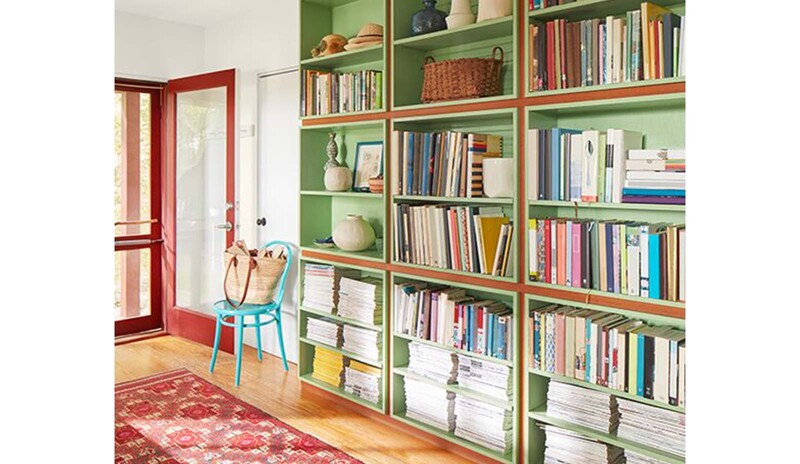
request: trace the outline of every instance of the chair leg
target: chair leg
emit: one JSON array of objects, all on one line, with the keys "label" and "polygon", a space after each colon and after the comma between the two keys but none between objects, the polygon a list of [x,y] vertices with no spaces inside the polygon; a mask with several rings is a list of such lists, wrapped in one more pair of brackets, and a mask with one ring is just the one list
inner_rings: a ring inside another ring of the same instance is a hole
[{"label": "chair leg", "polygon": [[262,353],[261,335],[260,316],[255,314],[256,330],[256,335],[258,360],[261,361],[263,356]]},{"label": "chair leg", "polygon": [[281,353],[284,369],[286,371],[288,371],[288,365],[286,356],[284,343],[282,331],[282,325],[280,315],[276,315],[276,326],[279,342]]},{"label": "chair leg", "polygon": [[221,334],[221,330],[222,326],[220,317],[218,316],[216,319],[215,337],[213,349],[209,370],[210,373],[213,373],[217,356]]},{"label": "chair leg", "polygon": [[238,340],[238,349],[236,353],[236,370],[235,383],[237,387],[240,385],[241,365],[242,356],[243,336],[243,316],[236,316],[236,333]]}]

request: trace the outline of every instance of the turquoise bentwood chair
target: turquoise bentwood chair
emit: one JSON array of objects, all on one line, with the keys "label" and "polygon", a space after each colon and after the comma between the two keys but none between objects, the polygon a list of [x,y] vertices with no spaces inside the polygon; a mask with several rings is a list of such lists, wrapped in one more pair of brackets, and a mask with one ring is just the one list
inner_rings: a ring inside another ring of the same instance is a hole
[{"label": "turquoise bentwood chair", "polygon": [[[216,315],[216,328],[214,346],[209,371],[213,373],[217,356],[222,326],[235,327],[238,343],[238,349],[236,353],[236,373],[235,382],[238,387],[240,382],[243,334],[244,328],[256,328],[256,337],[259,362],[262,360],[261,335],[260,328],[274,322],[276,327],[283,363],[284,370],[288,372],[288,366],[283,339],[281,317],[281,306],[284,294],[286,280],[292,261],[292,254],[291,247],[288,243],[281,241],[271,241],[263,247],[268,248],[275,246],[281,246],[286,250],[287,262],[275,291],[273,301],[263,305],[244,304],[238,308],[233,308],[225,299],[214,303],[213,308]],[[254,323],[245,323],[246,317],[253,317]],[[234,318],[234,322],[226,321],[230,318]]]}]

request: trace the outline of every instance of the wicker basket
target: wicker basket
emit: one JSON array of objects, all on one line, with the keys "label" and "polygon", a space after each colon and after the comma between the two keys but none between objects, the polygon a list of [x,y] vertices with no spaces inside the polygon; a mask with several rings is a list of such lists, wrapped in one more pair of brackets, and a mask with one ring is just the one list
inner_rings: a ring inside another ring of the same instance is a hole
[{"label": "wicker basket", "polygon": [[[495,96],[501,94],[501,84],[500,79],[504,58],[504,50],[500,47],[494,47],[491,58],[462,58],[436,62],[433,57],[426,57],[423,68],[424,77],[421,100],[425,103],[482,97]],[[499,58],[495,57],[499,51]]]}]

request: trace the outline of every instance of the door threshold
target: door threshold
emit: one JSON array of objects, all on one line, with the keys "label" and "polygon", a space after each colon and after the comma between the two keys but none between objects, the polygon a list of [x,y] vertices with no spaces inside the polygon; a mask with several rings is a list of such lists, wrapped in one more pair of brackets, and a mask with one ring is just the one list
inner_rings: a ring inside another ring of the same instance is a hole
[{"label": "door threshold", "polygon": [[148,339],[155,338],[162,336],[169,335],[164,329],[160,328],[158,329],[153,329],[153,330],[115,337],[115,345],[120,345]]}]

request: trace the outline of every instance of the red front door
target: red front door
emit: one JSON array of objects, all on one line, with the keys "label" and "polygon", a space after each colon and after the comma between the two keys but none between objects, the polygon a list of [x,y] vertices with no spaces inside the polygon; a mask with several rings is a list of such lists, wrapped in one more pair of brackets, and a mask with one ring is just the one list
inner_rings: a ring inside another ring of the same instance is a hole
[{"label": "red front door", "polygon": [[[224,250],[233,242],[236,232],[235,167],[236,139],[236,71],[234,69],[172,80],[167,83],[167,129],[169,136],[166,167],[165,224],[167,331],[209,345],[213,343],[215,321],[212,308],[214,302],[222,299]],[[233,350],[233,329],[224,328],[220,347],[228,352]]]},{"label": "red front door", "polygon": [[163,328],[162,271],[161,264],[162,250],[161,159],[163,84],[117,80],[115,86],[115,334],[119,336]]}]

